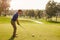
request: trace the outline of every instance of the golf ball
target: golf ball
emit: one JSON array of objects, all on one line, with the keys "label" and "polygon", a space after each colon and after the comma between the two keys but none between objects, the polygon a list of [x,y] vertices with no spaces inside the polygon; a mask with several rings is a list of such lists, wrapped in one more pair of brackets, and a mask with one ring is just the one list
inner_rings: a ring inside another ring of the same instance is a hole
[{"label": "golf ball", "polygon": [[32,36],[33,37],[35,37],[33,33]]}]

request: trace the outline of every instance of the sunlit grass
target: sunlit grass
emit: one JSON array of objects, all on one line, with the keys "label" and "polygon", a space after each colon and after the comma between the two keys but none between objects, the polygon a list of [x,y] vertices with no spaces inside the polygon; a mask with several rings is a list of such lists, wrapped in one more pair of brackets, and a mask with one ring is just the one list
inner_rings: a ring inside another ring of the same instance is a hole
[{"label": "sunlit grass", "polygon": [[[37,20],[45,23],[43,24],[39,24],[29,21],[24,20],[20,20],[19,22],[24,28],[24,29],[17,25],[17,32],[18,36],[17,34],[18,37],[14,39],[17,40],[60,40],[60,25],[57,25],[60,23],[55,24],[57,23],[46,22],[45,20]],[[3,23],[0,23],[0,40],[7,40],[11,37],[13,30],[13,29],[10,23],[10,18],[7,19],[6,17],[1,17],[0,21]],[[34,34],[34,37],[32,37],[32,34]],[[4,21],[5,18],[5,23]],[[7,22],[7,23],[6,24],[6,22]]]}]

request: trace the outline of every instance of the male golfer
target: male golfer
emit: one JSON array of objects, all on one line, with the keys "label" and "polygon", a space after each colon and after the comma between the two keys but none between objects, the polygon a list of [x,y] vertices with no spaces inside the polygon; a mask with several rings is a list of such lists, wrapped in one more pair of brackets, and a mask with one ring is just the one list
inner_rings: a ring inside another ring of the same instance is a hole
[{"label": "male golfer", "polygon": [[16,36],[16,30],[17,32],[16,28],[17,30],[16,25],[16,21],[18,25],[20,25],[18,21],[18,15],[22,13],[22,10],[18,10],[16,13],[16,15],[15,13],[11,20],[11,24],[13,28],[13,33],[12,37],[8,40],[11,40],[15,38]]}]

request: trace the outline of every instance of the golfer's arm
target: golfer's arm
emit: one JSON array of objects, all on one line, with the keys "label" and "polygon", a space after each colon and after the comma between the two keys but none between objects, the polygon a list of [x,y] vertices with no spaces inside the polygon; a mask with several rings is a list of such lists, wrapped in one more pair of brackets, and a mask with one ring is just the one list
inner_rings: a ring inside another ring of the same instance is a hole
[{"label": "golfer's arm", "polygon": [[17,18],[17,23],[19,26],[19,22]]}]

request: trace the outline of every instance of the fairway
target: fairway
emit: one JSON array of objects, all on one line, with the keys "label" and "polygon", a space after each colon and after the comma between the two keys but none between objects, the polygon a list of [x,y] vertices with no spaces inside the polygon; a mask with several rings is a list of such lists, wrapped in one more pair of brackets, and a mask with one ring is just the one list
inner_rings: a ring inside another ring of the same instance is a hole
[{"label": "fairway", "polygon": [[[21,20],[19,21],[20,23],[25,29],[21,28],[20,26],[17,25],[17,33],[18,35],[17,35],[18,37],[15,38],[15,40],[60,40],[60,25],[57,24],[46,24],[44,23],[44,24],[39,24],[34,22],[31,22],[31,21],[23,21],[23,20]],[[2,16],[0,20],[1,22],[0,22],[0,40],[8,40],[11,36],[13,31],[13,29],[10,23],[10,19],[8,18],[7,22],[6,20],[4,20],[4,18]],[[7,19],[6,17],[5,19]],[[3,23],[2,22],[3,21]],[[1,20],[2,20],[2,21]],[[5,22],[4,22],[5,21]]]},{"label": "fairway", "polygon": [[0,0],[0,40],[60,40],[60,0]]}]

